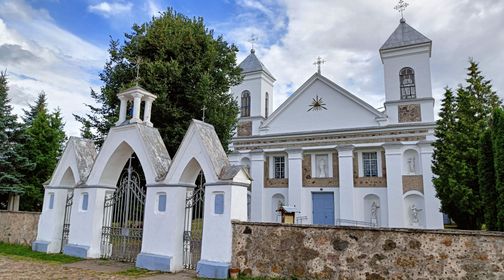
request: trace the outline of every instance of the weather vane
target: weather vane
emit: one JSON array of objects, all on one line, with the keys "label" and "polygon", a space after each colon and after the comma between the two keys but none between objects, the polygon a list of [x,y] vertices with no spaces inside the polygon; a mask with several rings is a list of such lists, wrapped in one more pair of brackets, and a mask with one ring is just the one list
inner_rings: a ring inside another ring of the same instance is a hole
[{"label": "weather vane", "polygon": [[312,64],[317,65],[318,73],[319,74],[321,74],[321,64],[323,64],[327,61],[323,60],[320,56],[316,58],[318,59]]},{"label": "weather vane", "polygon": [[258,41],[258,39],[256,35],[254,34],[253,33],[248,41],[250,44],[251,42],[251,51],[254,51],[254,43]]},{"label": "weather vane", "polygon": [[398,4],[394,7],[394,9],[401,13],[401,19],[404,19],[403,13],[409,5],[410,4],[402,0],[399,0]]}]

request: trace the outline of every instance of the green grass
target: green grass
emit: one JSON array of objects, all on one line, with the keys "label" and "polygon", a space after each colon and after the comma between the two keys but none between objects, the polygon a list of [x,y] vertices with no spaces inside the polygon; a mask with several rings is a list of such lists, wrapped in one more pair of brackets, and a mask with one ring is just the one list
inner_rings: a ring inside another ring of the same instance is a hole
[{"label": "green grass", "polygon": [[59,263],[63,264],[76,262],[82,260],[82,259],[75,257],[68,256],[61,254],[48,254],[40,252],[33,252],[29,246],[13,244],[9,244],[0,242],[0,255],[2,255],[16,258],[17,259],[32,260],[50,262]]},{"label": "green grass", "polygon": [[126,276],[135,277],[140,277],[152,275],[160,274],[163,272],[157,271],[152,271],[144,269],[138,268],[131,268],[126,270],[118,272],[117,274]]}]

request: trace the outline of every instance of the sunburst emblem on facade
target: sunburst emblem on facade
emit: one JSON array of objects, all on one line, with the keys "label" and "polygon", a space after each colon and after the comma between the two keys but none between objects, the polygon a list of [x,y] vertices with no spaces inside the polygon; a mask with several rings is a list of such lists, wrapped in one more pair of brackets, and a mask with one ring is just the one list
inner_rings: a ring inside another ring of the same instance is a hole
[{"label": "sunburst emblem on facade", "polygon": [[321,98],[317,95],[314,99],[313,97],[311,104],[308,106],[311,107],[307,110],[310,111],[314,111],[327,110],[326,105],[323,100],[322,98]]}]

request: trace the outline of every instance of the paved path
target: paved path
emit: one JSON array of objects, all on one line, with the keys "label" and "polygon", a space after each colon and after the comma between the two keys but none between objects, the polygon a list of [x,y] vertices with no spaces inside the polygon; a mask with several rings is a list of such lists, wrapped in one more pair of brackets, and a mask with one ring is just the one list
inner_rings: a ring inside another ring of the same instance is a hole
[{"label": "paved path", "polygon": [[146,280],[180,279],[183,280],[195,279],[195,274],[193,271],[174,274],[166,273],[158,273],[149,275],[131,276],[119,275],[118,272],[127,270],[133,267],[131,264],[119,263],[110,261],[96,260],[87,260],[70,264],[61,264],[38,261],[34,261],[5,256],[0,256],[0,279],[27,279],[31,280],[48,279],[80,279],[85,280],[90,279],[133,279],[138,278]]}]

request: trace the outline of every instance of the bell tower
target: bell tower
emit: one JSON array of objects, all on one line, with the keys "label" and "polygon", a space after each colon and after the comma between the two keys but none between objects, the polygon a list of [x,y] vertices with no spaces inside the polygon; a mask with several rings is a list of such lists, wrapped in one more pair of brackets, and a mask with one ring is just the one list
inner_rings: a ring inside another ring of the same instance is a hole
[{"label": "bell tower", "polygon": [[273,108],[273,87],[276,80],[266,67],[262,63],[255,54],[255,50],[252,48],[249,55],[238,65],[242,69],[243,81],[238,85],[234,86],[231,90],[238,103],[240,110],[239,120],[236,134],[238,137],[249,136],[258,134],[261,123],[271,115]]},{"label": "bell tower", "polygon": [[[117,95],[120,101],[120,106],[119,119],[116,123],[116,126],[133,123],[142,123],[148,126],[152,127],[153,125],[150,120],[151,116],[152,103],[158,97],[137,85],[118,94]],[[132,109],[131,118],[127,121],[127,114],[128,104],[132,104]],[[144,103],[143,118],[140,117],[142,101]]]},{"label": "bell tower", "polygon": [[384,105],[388,116],[389,124],[424,122],[434,122],[434,99],[432,95],[432,91],[430,65],[430,60],[432,48],[432,41],[406,23],[405,19],[401,18],[399,25],[379,50],[384,69],[385,89],[386,101]]}]

